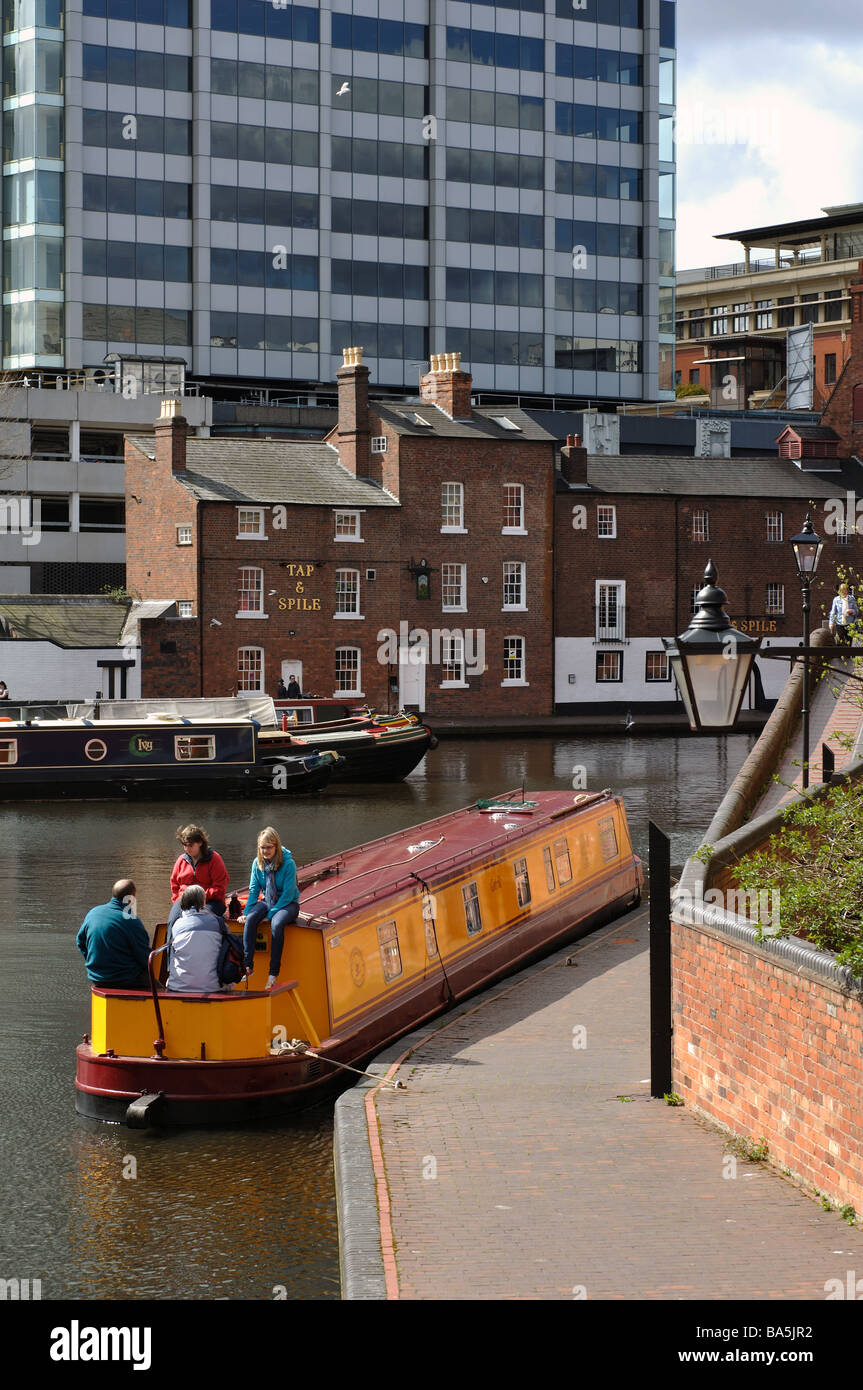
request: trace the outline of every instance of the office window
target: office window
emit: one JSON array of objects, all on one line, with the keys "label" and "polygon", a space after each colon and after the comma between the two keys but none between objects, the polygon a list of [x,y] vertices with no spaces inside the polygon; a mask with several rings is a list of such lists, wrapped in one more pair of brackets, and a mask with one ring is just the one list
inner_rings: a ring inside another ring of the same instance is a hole
[{"label": "office window", "polygon": [[616,538],[616,507],[612,505],[597,505],[597,537],[602,538]]},{"label": "office window", "polygon": [[252,647],[243,647],[238,650],[238,665],[237,694],[256,694],[264,692],[264,656],[263,649]]},{"label": "office window", "polygon": [[358,616],[360,612],[359,599],[359,570],[339,569],[336,573],[336,616]]},{"label": "office window", "polygon": [[504,484],[503,493],[503,525],[502,530],[504,534],[524,531],[524,487],[520,484]]},{"label": "office window", "polygon": [[770,330],[773,326],[773,315],[770,311],[772,307],[772,301],[768,299],[755,301],[755,327],[756,331]]},{"label": "office window", "polygon": [[693,512],[692,521],[692,540],[695,542],[708,542],[710,538],[709,529],[709,513],[705,510],[697,510]]},{"label": "office window", "polygon": [[441,531],[464,531],[464,518],[463,483],[444,482],[441,486],[441,506],[442,512]]},{"label": "office window", "polygon": [[800,324],[816,324],[820,321],[819,306],[818,308],[819,295],[816,293],[807,293],[800,296],[801,303],[800,316]]},{"label": "office window", "polygon": [[249,613],[263,613],[263,569],[251,567],[241,567],[240,572],[238,607],[238,616]]},{"label": "office window", "polygon": [[337,647],[335,653],[335,695],[358,695],[362,694],[360,681],[361,659],[360,649],[352,647]]},{"label": "office window", "polygon": [[721,336],[727,334],[728,328],[727,309],[723,306],[711,308],[711,336]]},{"label": "office window", "polygon": [[700,368],[693,368],[689,370],[689,383],[691,384],[700,385]]},{"label": "office window", "polygon": [[466,566],[462,564],[447,563],[442,565],[441,574],[442,607],[444,611],[464,611],[466,604]]},{"label": "office window", "polygon": [[339,541],[361,541],[360,516],[359,511],[335,511],[335,531],[334,540]]},{"label": "office window", "polygon": [[181,525],[176,527],[177,533],[177,546],[192,545],[192,525]]},{"label": "office window", "polygon": [[527,907],[531,901],[531,889],[526,857],[514,862],[513,867],[516,888],[518,907]]},{"label": "office window", "polygon": [[784,584],[780,583],[768,583],[766,587],[766,605],[765,610],[768,615],[780,615],[784,614]]},{"label": "office window", "polygon": [[618,651],[602,651],[596,653],[596,683],[617,683],[622,682],[623,672],[623,654]]},{"label": "office window", "polygon": [[733,322],[733,333],[747,333],[749,330],[749,325],[748,302],[737,303],[732,306],[734,315]]},{"label": "office window", "polygon": [[477,884],[473,882],[462,887],[463,902],[468,935],[475,935],[480,933],[482,929],[481,909],[478,894]]},{"label": "office window", "polygon": [[396,922],[391,922],[377,926],[377,932],[385,982],[389,982],[401,975],[403,970],[400,952]]},{"label": "office window", "polygon": [[777,299],[778,312],[777,313],[777,327],[784,328],[795,326],[795,311],[794,307],[781,307],[783,306],[794,306],[794,296],[784,296]]},{"label": "office window", "polygon": [[648,651],[646,655],[645,672],[645,679],[646,683],[665,682],[671,679],[671,672],[667,656],[664,651]]},{"label": "office window", "polygon": [[238,508],[237,539],[261,539],[265,538],[264,508]]},{"label": "office window", "polygon": [[464,662],[464,640],[460,634],[443,638],[441,656],[441,685],[465,685]]},{"label": "office window", "polygon": [[824,298],[824,322],[840,321],[843,316],[844,310],[841,290],[825,291]]},{"label": "office window", "polygon": [[503,684],[526,684],[525,665],[525,639],[520,636],[509,636],[504,638],[504,653]]},{"label": "office window", "polygon": [[524,562],[503,562],[503,609],[526,609],[526,567]]},{"label": "office window", "polygon": [[780,511],[774,511],[766,514],[766,538],[768,542],[782,542],[783,538],[783,513]]},{"label": "office window", "polygon": [[837,357],[835,353],[833,354],[825,354],[824,361],[824,381],[825,385],[832,385],[836,383],[837,377]]}]

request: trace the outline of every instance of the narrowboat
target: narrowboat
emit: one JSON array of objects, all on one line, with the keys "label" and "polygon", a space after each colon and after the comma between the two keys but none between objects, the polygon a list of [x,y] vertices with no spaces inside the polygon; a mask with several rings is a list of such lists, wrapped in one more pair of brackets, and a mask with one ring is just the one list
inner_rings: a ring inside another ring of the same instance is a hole
[{"label": "narrowboat", "polygon": [[302,725],[300,734],[266,730],[260,732],[261,757],[279,754],[287,748],[332,749],[340,754],[341,760],[333,770],[333,783],[380,783],[400,781],[416,768],[427,752],[437,746],[437,740],[430,729],[412,715],[380,716],[370,713],[318,725]]},{"label": "narrowboat", "polygon": [[157,928],[150,957],[151,992],[92,988],[92,1029],[77,1049],[76,1105],[81,1115],[137,1127],[232,1122],[269,1117],[313,1102],[351,1078],[343,1067],[359,1067],[396,1038],[509,972],[627,910],[640,899],[643,871],[632,849],[623,803],[608,791],[595,794],[547,791],[526,802],[519,792],[469,807],[310,864],[299,872],[301,911],[297,923],[286,928],[282,971],[274,987],[266,992],[270,924],[259,926],[254,973],[246,985],[213,994],[176,993],[165,990],[165,928]]},{"label": "narrowboat", "polygon": [[218,719],[195,721],[181,716],[155,714],[144,720],[108,720],[80,718],[0,722],[0,800],[49,799],[189,793],[198,795],[207,788],[238,792],[259,792],[269,786],[278,790],[302,792],[319,790],[326,785],[340,756],[335,752],[308,748],[284,749],[279,757],[262,759],[258,744],[259,725],[252,719]]}]

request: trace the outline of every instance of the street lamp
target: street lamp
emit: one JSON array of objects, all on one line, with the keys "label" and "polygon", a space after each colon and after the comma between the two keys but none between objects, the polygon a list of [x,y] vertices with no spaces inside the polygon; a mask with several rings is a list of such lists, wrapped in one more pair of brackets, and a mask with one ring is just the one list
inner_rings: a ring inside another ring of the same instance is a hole
[{"label": "street lamp", "polygon": [[801,715],[802,719],[803,758],[802,765],[802,786],[805,790],[809,784],[809,653],[810,627],[810,593],[812,580],[815,576],[823,547],[823,543],[814,530],[808,513],[801,533],[792,538],[791,542],[802,592],[803,620],[803,682]]},{"label": "street lamp", "polygon": [[704,572],[704,586],[696,597],[697,610],[687,630],[676,638],[662,638],[692,729],[696,731],[725,731],[734,727],[749,678],[753,661],[761,646],[761,639],[753,638],[732,627],[723,609],[727,594],[716,586],[717,572],[711,559]]}]

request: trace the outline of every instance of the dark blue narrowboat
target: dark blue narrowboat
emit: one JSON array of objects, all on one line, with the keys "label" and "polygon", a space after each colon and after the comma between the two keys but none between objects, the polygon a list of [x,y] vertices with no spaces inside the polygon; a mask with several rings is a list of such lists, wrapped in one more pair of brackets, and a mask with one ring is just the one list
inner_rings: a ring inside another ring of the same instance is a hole
[{"label": "dark blue narrowboat", "polygon": [[204,789],[261,793],[271,787],[283,791],[316,791],[325,786],[339,757],[335,752],[286,747],[276,769],[271,757],[262,762],[258,748],[259,725],[252,719],[217,719],[197,721],[178,716],[158,715],[142,720],[61,719],[16,721],[0,719],[0,800],[80,798],[84,796],[198,794]]}]

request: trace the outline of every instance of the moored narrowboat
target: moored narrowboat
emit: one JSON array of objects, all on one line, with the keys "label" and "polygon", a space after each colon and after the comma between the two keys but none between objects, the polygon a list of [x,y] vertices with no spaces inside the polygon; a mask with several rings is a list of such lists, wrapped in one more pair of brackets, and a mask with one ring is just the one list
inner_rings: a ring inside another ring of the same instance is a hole
[{"label": "moored narrowboat", "polygon": [[269,786],[288,791],[314,791],[325,787],[340,756],[333,751],[307,747],[281,749],[279,758],[262,759],[258,743],[259,725],[252,719],[215,719],[199,721],[164,713],[144,720],[108,720],[81,718],[0,722],[0,800],[81,798],[87,796],[104,796],[199,794],[207,788],[236,792],[259,791]]},{"label": "moored narrowboat", "polygon": [[263,990],[269,949],[269,923],[259,926],[254,973],[245,986],[209,994],[167,992],[158,981],[164,977],[164,927],[158,928],[150,958],[151,992],[92,988],[92,1029],[77,1050],[77,1110],[81,1115],[138,1126],[228,1122],[266,1117],[311,1103],[345,1082],[340,1064],[360,1066],[393,1040],[463,998],[544,953],[624,912],[640,899],[642,868],[632,849],[623,803],[610,793],[539,792],[528,802],[518,793],[458,811],[308,865],[299,872],[301,911],[296,924],[286,927],[282,970],[273,989]]}]

